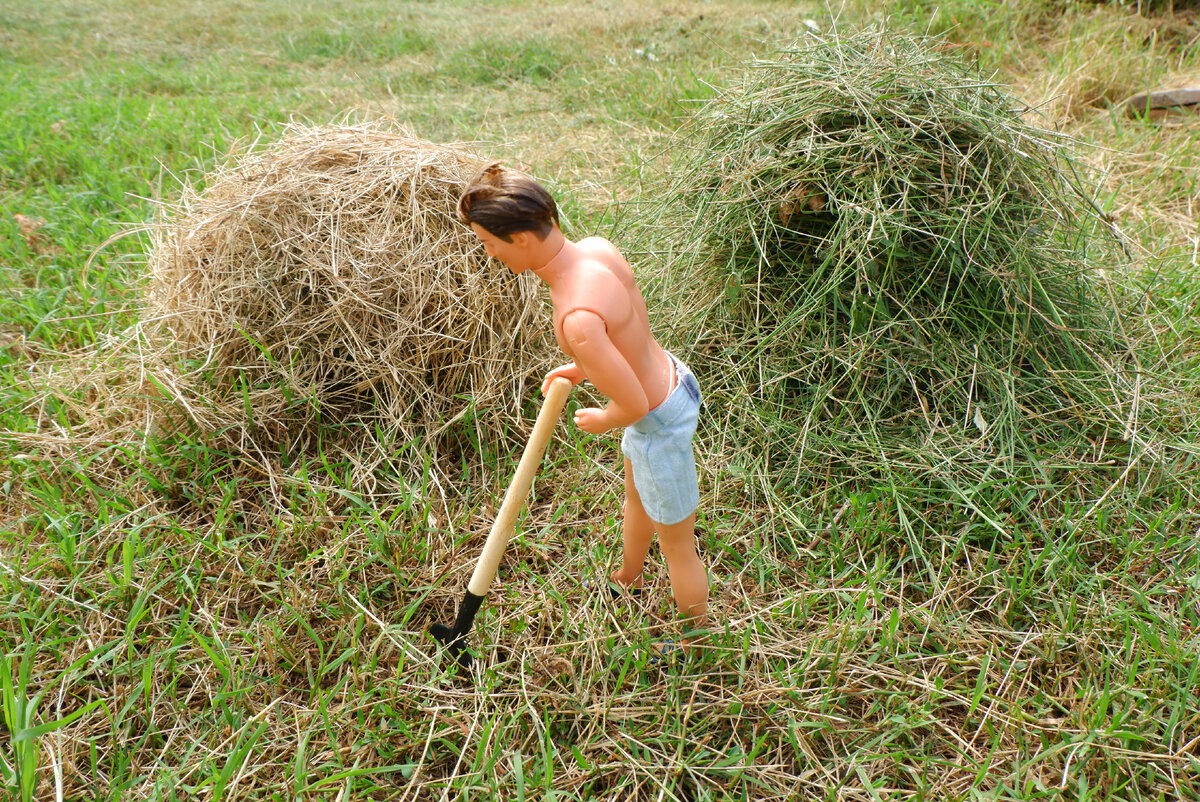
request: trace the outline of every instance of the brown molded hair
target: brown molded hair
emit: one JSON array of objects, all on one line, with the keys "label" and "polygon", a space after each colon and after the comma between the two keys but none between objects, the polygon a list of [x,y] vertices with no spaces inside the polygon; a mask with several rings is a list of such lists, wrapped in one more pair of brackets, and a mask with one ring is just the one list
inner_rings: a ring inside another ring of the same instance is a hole
[{"label": "brown molded hair", "polygon": [[511,235],[523,231],[532,231],[542,241],[558,222],[558,210],[555,201],[543,187],[523,173],[507,168],[498,161],[484,167],[469,181],[458,203],[457,214],[464,223],[475,223],[493,235],[511,243]]}]

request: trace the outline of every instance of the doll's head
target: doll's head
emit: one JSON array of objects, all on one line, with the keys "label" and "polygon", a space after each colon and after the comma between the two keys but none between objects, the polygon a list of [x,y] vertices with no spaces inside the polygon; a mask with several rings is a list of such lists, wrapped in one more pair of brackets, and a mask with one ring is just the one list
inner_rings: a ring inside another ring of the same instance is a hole
[{"label": "doll's head", "polygon": [[543,241],[558,222],[558,212],[556,203],[547,191],[530,177],[496,162],[486,166],[470,180],[458,203],[457,211],[461,220],[468,225],[474,223],[505,242],[511,242],[512,234],[530,231]]}]

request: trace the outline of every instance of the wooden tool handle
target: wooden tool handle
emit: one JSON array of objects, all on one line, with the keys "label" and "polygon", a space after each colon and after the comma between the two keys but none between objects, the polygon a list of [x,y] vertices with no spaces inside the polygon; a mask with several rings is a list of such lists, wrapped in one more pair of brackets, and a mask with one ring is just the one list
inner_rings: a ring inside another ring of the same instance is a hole
[{"label": "wooden tool handle", "polygon": [[573,385],[568,379],[558,377],[552,381],[518,466],[494,521],[467,589],[477,596],[484,596],[490,586],[513,529],[517,517],[531,486],[533,477],[542,458],[556,422]]}]

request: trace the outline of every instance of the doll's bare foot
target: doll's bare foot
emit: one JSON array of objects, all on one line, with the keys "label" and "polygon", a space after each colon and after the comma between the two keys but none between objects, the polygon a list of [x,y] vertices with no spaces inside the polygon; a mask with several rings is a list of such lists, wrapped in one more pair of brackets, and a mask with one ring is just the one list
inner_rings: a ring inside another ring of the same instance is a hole
[{"label": "doll's bare foot", "polygon": [[609,581],[636,595],[641,592],[643,584],[643,576],[640,571],[634,576],[628,577],[624,569],[620,569],[610,574]]},{"label": "doll's bare foot", "polygon": [[651,647],[651,654],[649,660],[650,665],[661,665],[686,656],[689,650],[687,644],[670,640],[665,640],[653,644]]},{"label": "doll's bare foot", "polygon": [[625,596],[639,597],[642,592],[639,581],[638,586],[628,585],[617,580],[614,574],[605,579],[602,574],[583,579],[581,585],[585,592],[592,593],[606,587],[613,600],[619,600]]},{"label": "doll's bare foot", "polygon": [[675,640],[667,639],[654,643],[651,647],[650,664],[661,664],[696,654],[697,649],[703,649],[709,633],[703,629],[696,628],[696,622],[692,621],[689,626],[685,626],[685,631],[683,636]]}]

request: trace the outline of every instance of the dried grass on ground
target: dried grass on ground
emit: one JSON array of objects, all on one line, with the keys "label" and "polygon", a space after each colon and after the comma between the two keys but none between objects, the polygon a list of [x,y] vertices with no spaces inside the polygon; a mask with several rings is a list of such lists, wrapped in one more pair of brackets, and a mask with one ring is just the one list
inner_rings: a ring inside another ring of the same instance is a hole
[{"label": "dried grass on ground", "polygon": [[[902,514],[886,489],[835,496],[836,514],[796,495],[791,479],[728,463],[763,443],[713,424],[704,435],[703,549],[714,576],[713,611],[723,630],[692,660],[666,671],[645,664],[650,640],[676,633],[664,569],[653,558],[649,592],[638,602],[615,602],[583,592],[577,580],[614,558],[618,478],[609,471],[613,453],[591,438],[566,437],[555,444],[472,641],[479,672],[458,677],[422,629],[452,616],[490,517],[487,484],[459,483],[449,513],[430,490],[413,485],[360,506],[346,501],[373,481],[360,455],[319,454],[262,477],[246,461],[188,430],[203,412],[180,416],[180,435],[138,436],[149,419],[140,405],[193,396],[154,384],[198,376],[143,372],[134,349],[115,347],[98,359],[77,358],[56,389],[30,397],[29,426],[3,435],[20,457],[0,467],[0,482],[14,491],[0,525],[15,532],[3,560],[5,675],[28,670],[41,724],[84,712],[57,730],[3,745],[42,751],[37,798],[75,797],[313,799],[563,798],[568,799],[937,799],[1065,797],[1144,799],[1196,798],[1196,587],[1195,515],[1185,487],[1123,486],[1095,519],[1033,511],[1029,527],[1003,519],[1010,540],[975,546],[968,514],[930,539],[898,542]],[[710,392],[709,421],[751,404]],[[698,370],[759,354],[700,350]],[[947,506],[940,495],[920,512],[930,518]],[[781,427],[769,442],[798,441]]]}]

